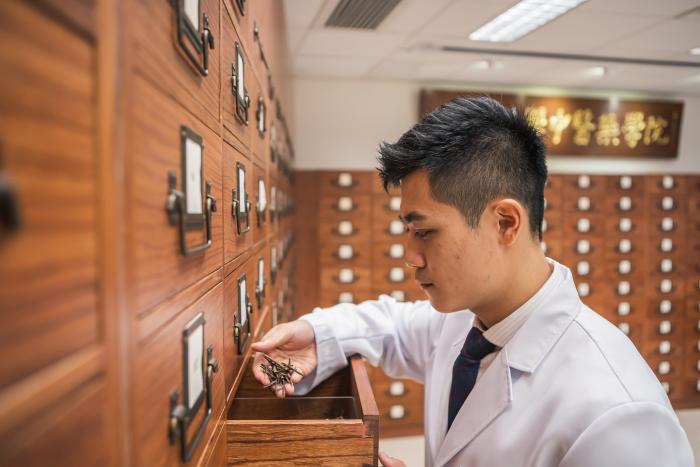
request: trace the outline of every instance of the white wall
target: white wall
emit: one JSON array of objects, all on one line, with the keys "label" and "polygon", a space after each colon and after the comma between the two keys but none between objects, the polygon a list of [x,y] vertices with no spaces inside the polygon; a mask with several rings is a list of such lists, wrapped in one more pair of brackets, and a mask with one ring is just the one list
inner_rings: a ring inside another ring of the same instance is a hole
[{"label": "white wall", "polygon": [[[419,92],[421,88],[451,88],[437,83],[415,83],[403,81],[320,79],[296,78],[293,83],[295,116],[292,118],[297,169],[373,169],[376,165],[377,148],[380,142],[386,140],[392,142],[417,121]],[[685,104],[678,159],[672,160],[644,160],[567,157],[556,156],[549,159],[548,166],[551,173],[587,173],[591,174],[644,173],[700,173],[700,98],[669,95],[650,95],[628,93],[522,87],[485,86],[468,84],[458,89],[498,91],[534,95],[571,95],[595,97],[648,98],[683,100]],[[403,452],[408,465],[422,465],[422,445],[414,439],[383,441],[384,448],[392,455],[400,457]],[[692,443],[700,466],[700,409],[679,411],[679,417]],[[415,446],[413,450],[405,450],[406,443]]]},{"label": "white wall", "polygon": [[[449,87],[434,83],[421,84],[404,81],[295,78],[293,86],[295,107],[294,141],[296,157],[295,166],[299,169],[370,169],[376,166],[377,149],[380,142],[385,140],[393,142],[416,122],[418,117],[418,96],[421,88]],[[700,172],[700,98],[666,95],[650,95],[614,92],[621,98],[650,98],[681,100],[685,102],[678,159],[671,160],[663,159],[655,160],[566,157],[556,156],[549,159],[548,165],[552,173],[581,173],[584,160],[586,173],[675,173]],[[574,94],[578,96],[607,97],[613,94],[596,91],[517,87],[489,87],[467,84],[459,89],[498,91],[542,95]]]}]

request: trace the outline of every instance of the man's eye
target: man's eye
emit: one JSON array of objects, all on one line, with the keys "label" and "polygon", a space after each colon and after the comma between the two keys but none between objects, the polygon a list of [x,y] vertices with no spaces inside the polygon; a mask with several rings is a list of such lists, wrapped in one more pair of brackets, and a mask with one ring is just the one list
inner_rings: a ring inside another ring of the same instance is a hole
[{"label": "man's eye", "polygon": [[432,231],[426,230],[416,230],[415,233],[416,236],[422,239],[426,238]]}]

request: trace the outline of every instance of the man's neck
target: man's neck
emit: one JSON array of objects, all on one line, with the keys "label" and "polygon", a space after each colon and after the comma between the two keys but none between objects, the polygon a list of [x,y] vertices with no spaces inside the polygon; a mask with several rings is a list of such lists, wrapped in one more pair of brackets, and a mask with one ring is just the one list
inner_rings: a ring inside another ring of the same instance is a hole
[{"label": "man's neck", "polygon": [[553,265],[549,263],[541,252],[537,252],[530,257],[518,262],[520,269],[515,269],[513,275],[508,283],[508,289],[499,294],[496,300],[477,309],[472,310],[480,320],[483,325],[487,329],[501,321],[518,309],[540,290],[549,278],[553,270]]}]

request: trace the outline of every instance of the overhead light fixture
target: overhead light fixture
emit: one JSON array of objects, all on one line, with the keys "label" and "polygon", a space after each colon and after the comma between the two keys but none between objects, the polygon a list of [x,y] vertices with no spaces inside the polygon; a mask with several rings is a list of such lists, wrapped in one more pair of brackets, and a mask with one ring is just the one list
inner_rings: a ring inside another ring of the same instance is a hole
[{"label": "overhead light fixture", "polygon": [[469,35],[469,39],[476,41],[501,42],[512,42],[551,21],[586,1],[587,0],[522,0]]},{"label": "overhead light fixture", "polygon": [[603,66],[596,66],[587,69],[587,73],[589,76],[596,77],[601,77],[607,74],[607,68]]},{"label": "overhead light fixture", "polygon": [[479,70],[487,70],[491,69],[492,65],[491,61],[489,60],[479,60],[475,62],[474,61],[473,67]]},{"label": "overhead light fixture", "polygon": [[700,55],[700,47],[697,47],[690,50],[690,54],[695,55]]}]

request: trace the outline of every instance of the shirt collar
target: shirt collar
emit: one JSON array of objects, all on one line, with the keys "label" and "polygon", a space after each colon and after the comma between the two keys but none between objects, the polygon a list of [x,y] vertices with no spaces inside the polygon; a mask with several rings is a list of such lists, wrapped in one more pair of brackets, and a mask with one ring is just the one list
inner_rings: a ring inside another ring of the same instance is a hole
[{"label": "shirt collar", "polygon": [[478,317],[475,317],[474,326],[481,330],[485,338],[497,347],[502,348],[516,333],[538,307],[550,292],[559,282],[561,273],[551,259],[547,258],[548,263],[551,271],[548,279],[536,293],[522,305],[502,320],[487,329]]}]

